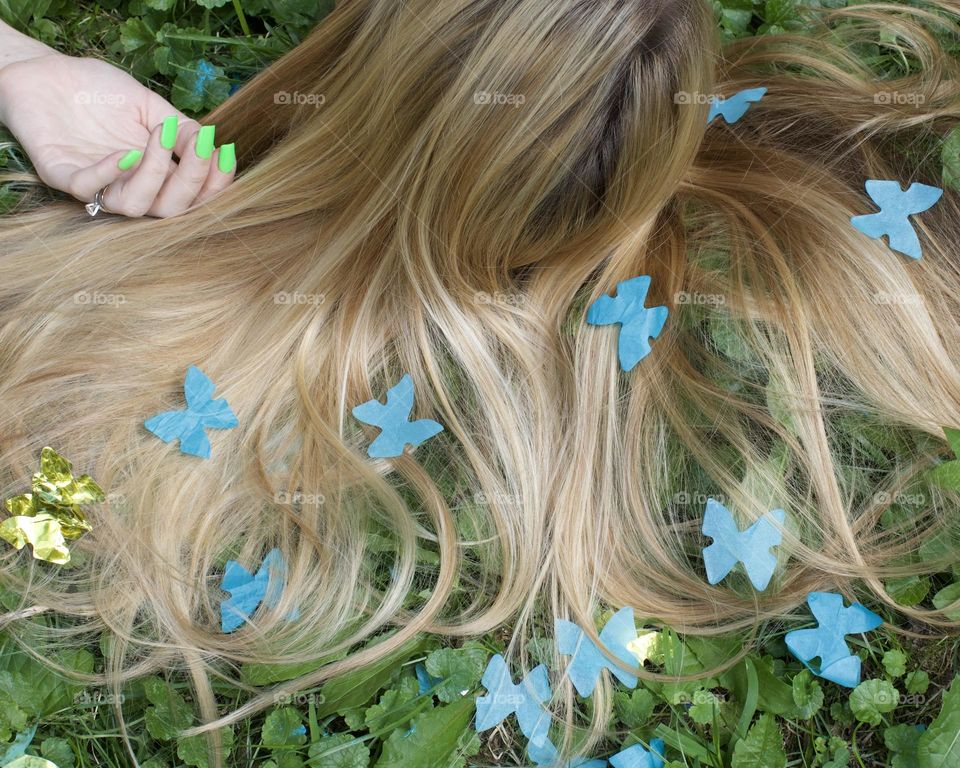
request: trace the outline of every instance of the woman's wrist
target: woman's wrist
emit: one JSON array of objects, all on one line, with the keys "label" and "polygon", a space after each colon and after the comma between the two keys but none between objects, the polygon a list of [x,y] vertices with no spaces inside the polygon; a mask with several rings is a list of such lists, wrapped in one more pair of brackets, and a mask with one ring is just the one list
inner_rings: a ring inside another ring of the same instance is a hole
[{"label": "woman's wrist", "polygon": [[22,34],[0,20],[0,124],[5,124],[5,111],[7,106],[4,102],[2,83],[2,77],[6,68],[10,65],[56,53],[52,48],[26,35]]},{"label": "woman's wrist", "polygon": [[50,54],[55,51],[43,43],[19,32],[0,20],[0,71],[10,64]]}]

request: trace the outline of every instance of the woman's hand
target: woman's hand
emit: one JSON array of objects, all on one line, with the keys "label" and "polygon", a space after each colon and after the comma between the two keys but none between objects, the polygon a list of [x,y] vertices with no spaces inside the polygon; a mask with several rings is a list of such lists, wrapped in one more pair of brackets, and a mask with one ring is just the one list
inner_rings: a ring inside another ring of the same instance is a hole
[{"label": "woman's hand", "polygon": [[212,197],[230,184],[235,175],[234,145],[213,149],[213,126],[206,127],[201,137],[200,124],[185,117],[162,98],[116,67],[97,59],[69,57],[49,50],[33,49],[34,55],[0,67],[0,123],[6,125],[26,151],[41,179],[50,186],[66,192],[84,202],[92,201],[97,191],[106,186],[102,204],[108,211],[129,216],[173,216]]}]

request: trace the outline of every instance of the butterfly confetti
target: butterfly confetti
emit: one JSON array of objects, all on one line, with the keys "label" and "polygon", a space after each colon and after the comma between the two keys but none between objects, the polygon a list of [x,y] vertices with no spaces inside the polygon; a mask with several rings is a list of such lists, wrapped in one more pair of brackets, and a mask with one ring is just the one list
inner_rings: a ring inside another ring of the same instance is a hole
[{"label": "butterfly confetti", "polygon": [[760,87],[741,91],[726,99],[715,97],[711,104],[708,120],[708,125],[712,123],[717,117],[722,115],[727,124],[733,124],[739,121],[746,113],[752,104],[761,101],[767,92],[767,87]]},{"label": "butterfly confetti", "polygon": [[374,399],[357,406],[352,410],[353,416],[363,423],[381,428],[381,432],[368,448],[367,455],[372,458],[389,458],[401,456],[406,445],[417,447],[428,439],[443,431],[443,426],[435,421],[428,419],[422,419],[410,422],[410,416],[414,402],[414,390],[412,378],[407,372],[395,386],[388,390],[386,404]]},{"label": "butterfly confetti", "polygon": [[39,472],[33,474],[31,491],[5,500],[5,507],[12,516],[0,522],[0,536],[19,550],[29,543],[32,547],[34,558],[56,564],[66,564],[71,558],[65,541],[77,539],[92,529],[81,506],[103,501],[105,497],[103,490],[89,475],[73,476],[71,463],[51,448],[46,446],[41,452]]},{"label": "butterfly confetti", "polygon": [[[814,592],[808,596],[808,604],[818,622],[818,628],[791,631],[786,634],[785,642],[791,653],[816,675],[849,688],[859,685],[861,672],[861,659],[850,652],[845,640],[846,635],[871,631],[883,624],[883,619],[859,603],[844,608],[844,600],[841,594]],[[820,658],[819,670],[811,666],[809,662],[815,658]]]},{"label": "butterfly confetti", "polygon": [[[559,751],[549,739],[545,739],[542,743],[529,743],[527,751],[529,756],[535,764],[540,765],[556,766],[559,759]],[[605,760],[576,757],[564,763],[562,768],[603,768],[607,765]]]},{"label": "butterfly confetti", "polygon": [[877,213],[852,217],[851,222],[854,227],[873,239],[888,236],[890,248],[913,259],[920,259],[922,255],[920,242],[915,229],[909,217],[926,211],[939,201],[943,194],[943,189],[915,182],[904,192],[899,182],[894,180],[870,180],[866,182],[866,191],[881,211]]},{"label": "butterfly confetti", "polygon": [[521,731],[533,745],[538,746],[546,742],[551,717],[545,706],[552,696],[546,667],[541,664],[534,668],[519,683],[514,684],[508,667],[502,655],[496,654],[491,658],[481,680],[488,693],[476,699],[476,730],[480,732],[496,726],[514,713]]},{"label": "butterfly confetti", "polygon": [[419,663],[415,665],[415,672],[418,683],[418,691],[419,695],[424,695],[432,692],[439,684],[443,682],[443,678],[438,678],[430,675],[423,663]]},{"label": "butterfly confetti", "polygon": [[166,443],[179,438],[181,453],[208,459],[211,454],[211,446],[205,430],[210,428],[219,429],[229,429],[237,426],[238,421],[225,399],[211,399],[216,385],[196,366],[190,365],[185,377],[184,390],[187,406],[186,410],[166,411],[143,422],[147,429]]},{"label": "butterfly confetti", "polygon": [[656,738],[650,741],[650,751],[639,744],[634,745],[612,756],[609,762],[615,768],[662,768],[665,764],[665,745],[662,739]]},{"label": "butterfly confetti", "polygon": [[650,276],[640,276],[618,283],[616,297],[605,295],[600,297],[589,307],[586,317],[587,323],[599,326],[621,324],[618,342],[618,356],[622,370],[628,372],[651,351],[650,339],[659,337],[668,316],[668,308],[664,306],[646,308],[644,304],[651,280]]},{"label": "butterfly confetti", "polygon": [[[221,630],[226,633],[233,632],[251,616],[261,603],[269,608],[274,608],[278,603],[286,582],[287,567],[281,551],[273,548],[264,558],[258,571],[253,574],[233,559],[227,562],[221,585],[222,589],[230,593],[231,597],[221,602]],[[299,616],[299,609],[294,608],[287,616],[287,620],[296,620]]]},{"label": "butterfly confetti", "polygon": [[702,550],[709,583],[716,584],[728,575],[738,562],[742,563],[754,588],[759,591],[766,589],[776,569],[777,557],[770,550],[781,543],[782,531],[771,521],[776,521],[782,527],[786,517],[783,509],[773,510],[744,530],[740,531],[730,511],[722,504],[710,497],[708,501],[702,527],[703,535],[713,538],[714,542]]},{"label": "butterfly confetti", "polygon": [[[567,668],[567,674],[579,694],[584,697],[591,696],[599,680],[602,669],[606,668],[626,686],[632,688],[637,685],[637,678],[609,660],[589,636],[578,625],[566,620],[556,619],[555,630],[558,653],[572,656]],[[629,665],[637,666],[637,657],[629,650],[629,644],[637,639],[633,608],[624,607],[611,617],[599,635],[599,639],[612,655]]]}]

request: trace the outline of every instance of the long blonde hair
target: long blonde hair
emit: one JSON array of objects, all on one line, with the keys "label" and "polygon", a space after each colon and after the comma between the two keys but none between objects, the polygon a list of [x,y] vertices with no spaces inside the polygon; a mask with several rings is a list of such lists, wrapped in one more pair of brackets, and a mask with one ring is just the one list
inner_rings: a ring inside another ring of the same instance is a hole
[{"label": "long blonde hair", "polygon": [[[947,521],[947,500],[935,498],[896,531],[877,524],[891,497],[933,457],[906,457],[881,494],[863,500],[848,486],[831,438],[838,413],[866,413],[929,436],[960,422],[960,375],[950,356],[960,345],[960,276],[955,255],[960,213],[952,193],[918,220],[924,259],[912,262],[852,229],[849,216],[873,211],[862,187],[868,177],[935,182],[927,156],[907,160],[899,147],[944,134],[960,114],[956,69],[930,28],[957,28],[952,2],[935,2],[928,10],[878,3],[821,14],[813,30],[718,46],[713,15],[700,0],[409,0],[353,0],[338,7],[310,38],[239,91],[207,120],[240,149],[241,177],[215,201],[172,220],[88,220],[79,205],[59,202],[0,221],[0,460],[4,492],[21,492],[43,445],[52,445],[108,489],[108,502],[90,511],[95,530],[73,545],[73,568],[36,566],[22,553],[3,551],[3,580],[25,599],[73,618],[67,641],[112,634],[105,680],[113,685],[160,668],[186,668],[209,728],[269,706],[270,690],[235,712],[219,712],[210,680],[245,662],[335,660],[279,689],[295,691],[382,657],[419,632],[471,637],[507,625],[514,633],[510,648],[525,664],[524,637],[559,616],[592,628],[597,605],[624,606],[690,634],[749,629],[795,610],[813,589],[828,588],[894,605],[881,580],[936,570],[943,563],[908,563],[902,558]],[[745,522],[781,505],[790,514],[778,574],[763,594],[736,580],[708,586],[699,559],[700,494],[721,495]],[[585,325],[582,308],[625,278],[651,275],[651,304],[668,304],[671,318],[649,357],[627,375],[618,370],[615,332]],[[189,364],[200,365],[240,418],[237,429],[213,432],[210,461],[187,457],[144,431],[143,419],[182,403],[182,377]],[[386,462],[366,458],[370,432],[349,416],[352,406],[384,393],[407,370],[415,380],[416,414],[440,420],[446,432],[414,452]],[[283,600],[232,635],[218,630],[219,574],[230,556],[251,567],[276,545],[290,564]],[[920,63],[908,78],[882,82],[844,46],[878,39],[881,28],[895,32],[898,50]],[[761,86],[770,92],[739,124],[707,123],[708,95]],[[734,328],[746,368],[731,371],[707,327]],[[601,686],[593,713],[594,737],[601,733],[610,692]],[[571,721],[572,693],[558,675],[558,717]],[[943,615],[901,607],[903,614],[946,627]],[[920,106],[876,96],[893,92],[922,94]],[[22,620],[8,627],[19,638],[39,631]],[[438,553],[437,565],[417,560],[418,547]],[[675,488],[678,456],[691,487]],[[396,557],[386,573],[383,544]],[[776,409],[763,397],[776,384]]]}]

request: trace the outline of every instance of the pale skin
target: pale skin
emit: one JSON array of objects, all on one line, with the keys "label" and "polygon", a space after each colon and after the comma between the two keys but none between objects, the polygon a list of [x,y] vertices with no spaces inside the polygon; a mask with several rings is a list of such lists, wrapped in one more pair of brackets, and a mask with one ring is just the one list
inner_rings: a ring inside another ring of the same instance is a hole
[{"label": "pale skin", "polygon": [[[199,157],[195,149],[201,124],[183,115],[169,103],[118,68],[97,59],[66,56],[0,22],[0,120],[23,147],[43,182],[87,204],[104,186],[103,206],[111,213],[134,217],[170,217],[209,200],[232,183],[237,165],[224,172],[219,169],[219,148],[208,158]],[[178,119],[176,140],[171,150],[161,144],[161,123],[174,114]],[[142,151],[142,157],[126,171],[118,164],[133,150]]]}]

